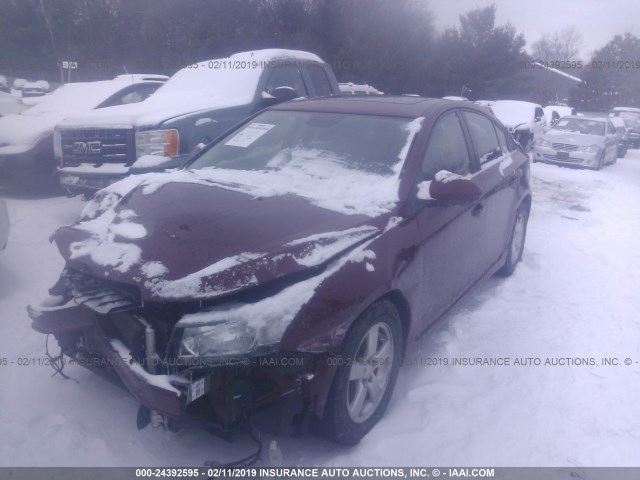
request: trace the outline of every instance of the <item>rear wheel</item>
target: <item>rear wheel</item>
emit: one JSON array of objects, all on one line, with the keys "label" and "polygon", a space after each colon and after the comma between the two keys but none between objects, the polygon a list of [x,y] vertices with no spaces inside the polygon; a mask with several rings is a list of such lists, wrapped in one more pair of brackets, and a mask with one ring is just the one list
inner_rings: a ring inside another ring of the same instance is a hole
[{"label": "rear wheel", "polygon": [[504,266],[497,272],[502,276],[509,276],[514,272],[517,265],[521,259],[524,247],[526,235],[526,231],[529,213],[528,204],[524,204],[518,207],[512,232],[507,249],[507,254]]},{"label": "rear wheel", "polygon": [[399,370],[403,344],[400,318],[396,308],[391,302],[384,300],[375,303],[368,308],[353,325],[344,340],[342,352],[342,363],[338,368],[329,395],[324,415],[319,424],[320,434],[332,441],[344,444],[356,444],[381,418],[390,399]]}]

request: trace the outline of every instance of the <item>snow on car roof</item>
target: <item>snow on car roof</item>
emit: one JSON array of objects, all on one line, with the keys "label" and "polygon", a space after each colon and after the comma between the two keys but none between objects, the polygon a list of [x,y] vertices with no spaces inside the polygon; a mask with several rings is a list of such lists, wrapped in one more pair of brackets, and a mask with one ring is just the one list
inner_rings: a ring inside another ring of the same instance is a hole
[{"label": "snow on car roof", "polygon": [[64,126],[86,127],[99,124],[110,123],[139,126],[154,126],[171,117],[189,113],[249,104],[253,101],[261,75],[269,62],[280,60],[323,62],[316,54],[294,50],[268,49],[238,53],[230,57],[210,60],[195,63],[178,71],[152,95],[143,102],[112,107],[100,111],[90,112],[71,118],[64,122]]},{"label": "snow on car roof", "polygon": [[615,112],[623,111],[636,112],[640,113],[640,108],[630,107],[615,107],[611,110]]},{"label": "snow on car roof", "polygon": [[275,60],[281,58],[290,58],[300,60],[323,63],[323,60],[318,56],[312,53],[298,50],[278,49],[263,49],[252,51],[240,52],[230,56],[229,59],[234,60],[249,60],[262,61]]},{"label": "snow on car roof", "polygon": [[195,63],[179,71],[162,87],[155,93],[154,98],[162,97],[175,92],[198,91],[198,95],[204,95],[208,97],[215,97],[236,98],[238,104],[251,102],[261,74],[268,62],[280,60],[324,62],[316,55],[304,51],[276,49],[265,49],[238,53],[226,58],[214,59]]}]

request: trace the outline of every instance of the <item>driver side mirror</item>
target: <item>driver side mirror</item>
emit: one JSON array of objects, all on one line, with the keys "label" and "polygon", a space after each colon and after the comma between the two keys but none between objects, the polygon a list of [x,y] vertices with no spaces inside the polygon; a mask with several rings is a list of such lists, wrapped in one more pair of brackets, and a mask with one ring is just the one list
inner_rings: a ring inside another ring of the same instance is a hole
[{"label": "driver side mirror", "polygon": [[479,199],[482,195],[482,190],[471,180],[462,176],[444,170],[437,172],[433,180],[419,183],[417,197],[423,200],[432,200],[457,203],[469,203]]},{"label": "driver side mirror", "polygon": [[206,143],[200,142],[192,149],[189,155],[188,160],[192,159],[200,153],[206,147]]},{"label": "driver side mirror", "polygon": [[299,96],[293,87],[287,86],[280,86],[275,88],[269,92],[263,91],[261,95],[262,99],[270,101],[268,102],[274,104],[280,103],[294,99],[299,97]]}]

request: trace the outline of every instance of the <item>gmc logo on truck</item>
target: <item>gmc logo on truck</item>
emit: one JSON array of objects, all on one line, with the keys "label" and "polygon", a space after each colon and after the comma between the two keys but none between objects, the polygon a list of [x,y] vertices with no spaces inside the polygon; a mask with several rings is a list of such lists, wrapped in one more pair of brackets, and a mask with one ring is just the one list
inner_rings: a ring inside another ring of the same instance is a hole
[{"label": "gmc logo on truck", "polygon": [[73,142],[73,153],[76,155],[96,155],[101,153],[101,141],[93,141],[91,142]]}]

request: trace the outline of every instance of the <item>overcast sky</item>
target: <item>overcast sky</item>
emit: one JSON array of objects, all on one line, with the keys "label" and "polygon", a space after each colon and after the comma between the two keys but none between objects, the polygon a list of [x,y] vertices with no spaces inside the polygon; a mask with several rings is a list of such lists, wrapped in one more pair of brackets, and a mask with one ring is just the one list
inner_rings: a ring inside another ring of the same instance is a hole
[{"label": "overcast sky", "polygon": [[628,32],[640,37],[640,0],[469,0],[430,0],[429,5],[434,14],[435,25],[441,30],[449,26],[459,26],[458,16],[474,8],[487,6],[493,3],[497,6],[497,24],[501,25],[510,22],[518,32],[524,34],[527,42],[526,49],[530,52],[531,45],[546,33],[551,33],[572,26],[578,27],[584,38],[584,48],[581,56],[588,61],[592,52],[602,47],[616,35]]}]

